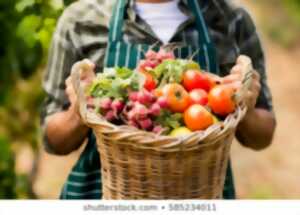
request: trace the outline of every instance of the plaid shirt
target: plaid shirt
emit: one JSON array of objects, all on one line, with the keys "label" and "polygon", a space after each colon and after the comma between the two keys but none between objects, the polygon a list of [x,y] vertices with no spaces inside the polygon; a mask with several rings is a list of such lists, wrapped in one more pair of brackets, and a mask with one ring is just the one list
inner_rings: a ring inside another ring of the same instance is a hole
[{"label": "plaid shirt", "polygon": [[[64,110],[68,107],[69,103],[65,93],[65,80],[69,75],[73,64],[77,61],[87,58],[95,62],[98,68],[102,69],[108,38],[108,27],[113,5],[116,0],[81,0],[74,3],[66,9],[60,18],[55,32],[50,50],[48,64],[46,73],[44,77],[43,86],[47,94],[47,97],[43,106],[41,116],[43,128],[45,128],[47,117],[52,114]],[[240,54],[248,55],[252,59],[254,68],[260,73],[262,88],[257,102],[257,106],[272,111],[272,101],[270,92],[267,84],[264,55],[255,26],[250,16],[243,8],[237,7],[228,0],[213,0],[205,1],[199,0],[202,7],[203,14],[211,37],[216,46],[221,75],[227,75]],[[124,40],[133,43],[145,43],[152,44],[160,40],[151,29],[134,11],[134,1],[131,0],[127,10],[126,21],[123,29],[125,33]],[[189,20],[179,27],[170,42],[173,42],[194,44],[198,42],[193,14],[189,10],[185,0],[180,0],[179,3],[181,10],[188,15]],[[51,151],[46,141],[45,141],[47,150]]]}]

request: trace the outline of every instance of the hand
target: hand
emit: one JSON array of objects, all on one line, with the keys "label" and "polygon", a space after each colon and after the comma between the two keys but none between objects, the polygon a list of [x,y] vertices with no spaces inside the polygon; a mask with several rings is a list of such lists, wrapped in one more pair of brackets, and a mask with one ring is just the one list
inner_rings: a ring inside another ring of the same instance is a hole
[{"label": "hand", "polygon": [[[255,108],[256,103],[261,89],[260,79],[260,75],[257,71],[253,71],[253,79],[248,91],[246,94],[245,98],[245,102],[248,108],[248,113],[253,111]],[[243,73],[242,69],[244,65],[245,61],[246,56],[241,56],[237,59],[237,63],[231,70],[231,71],[230,75],[226,76],[222,79],[222,83],[225,84],[231,84],[235,89],[239,89],[241,87],[242,81],[242,73]]]},{"label": "hand", "polygon": [[[95,74],[94,72],[95,64],[90,61],[91,60],[85,59],[74,64],[72,68],[72,73],[75,72],[80,72],[80,78],[82,83],[81,83],[83,87],[89,82],[94,79]],[[80,115],[79,112],[78,99],[72,83],[72,79],[70,75],[66,80],[65,83],[66,87],[65,91],[68,98],[70,102],[70,106],[68,111],[69,111],[71,116],[74,117],[80,121],[81,121]]]}]

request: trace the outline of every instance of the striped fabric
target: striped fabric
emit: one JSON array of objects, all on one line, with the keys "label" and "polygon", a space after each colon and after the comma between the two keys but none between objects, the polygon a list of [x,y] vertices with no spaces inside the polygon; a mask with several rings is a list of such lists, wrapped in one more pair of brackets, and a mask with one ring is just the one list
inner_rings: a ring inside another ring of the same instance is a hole
[{"label": "striped fabric", "polygon": [[[143,51],[147,50],[150,45],[155,43],[162,44],[149,26],[134,13],[132,0],[130,2],[124,13],[126,20],[118,20],[120,11],[116,10],[116,15],[112,16],[113,5],[117,0],[81,0],[67,8],[58,23],[50,51],[47,71],[44,78],[44,88],[48,96],[44,104],[41,117],[43,129],[47,123],[47,116],[66,109],[69,105],[64,91],[65,87],[64,82],[70,73],[71,66],[77,61],[87,57],[95,62],[99,72],[105,66],[122,66],[135,67],[136,63],[143,55]],[[183,0],[179,3],[181,8],[189,17],[188,21],[179,27],[171,41],[182,47],[177,49],[175,54],[179,57],[189,56],[200,48],[200,52],[195,56],[195,60],[199,61],[202,67],[221,75],[226,75],[234,64],[238,54],[245,54],[251,57],[255,68],[261,75],[262,89],[256,106],[272,110],[272,99],[266,81],[264,55],[253,22],[244,9],[234,7],[224,0],[191,0],[193,6],[188,5],[188,1]],[[96,150],[94,137],[90,132],[88,144],[73,169],[64,187],[61,198],[66,199],[101,199],[101,183],[99,155]],[[229,165],[224,191],[224,198],[234,198],[234,191],[232,173]],[[48,152],[53,152],[45,137],[45,145]],[[199,28],[203,28],[205,23],[209,29],[198,33]],[[113,29],[109,26],[110,20],[116,20]],[[109,36],[109,28],[113,32]],[[217,51],[211,45],[215,44]],[[203,16],[198,12],[202,11]],[[213,59],[215,55],[217,60]]]}]

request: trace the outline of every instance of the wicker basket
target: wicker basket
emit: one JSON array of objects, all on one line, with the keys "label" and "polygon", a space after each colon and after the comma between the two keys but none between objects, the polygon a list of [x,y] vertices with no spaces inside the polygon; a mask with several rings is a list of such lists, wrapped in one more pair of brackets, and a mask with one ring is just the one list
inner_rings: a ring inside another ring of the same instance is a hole
[{"label": "wicker basket", "polygon": [[244,93],[252,79],[252,68],[250,60],[245,57],[240,60],[246,61],[244,69],[244,80],[242,89],[236,95],[236,99],[241,103],[235,112],[227,117],[225,121],[212,126],[205,131],[194,132],[183,138],[176,138],[168,136],[161,136],[134,128],[129,126],[117,126],[105,121],[102,117],[95,113],[87,110],[83,92],[80,80],[81,71],[75,70],[72,73],[72,79],[75,90],[79,98],[79,105],[82,118],[87,125],[92,128],[97,139],[97,144],[101,159],[101,167],[104,199],[215,199],[222,198],[222,194],[231,144],[234,136],[237,125],[246,113],[246,109],[242,102]]}]

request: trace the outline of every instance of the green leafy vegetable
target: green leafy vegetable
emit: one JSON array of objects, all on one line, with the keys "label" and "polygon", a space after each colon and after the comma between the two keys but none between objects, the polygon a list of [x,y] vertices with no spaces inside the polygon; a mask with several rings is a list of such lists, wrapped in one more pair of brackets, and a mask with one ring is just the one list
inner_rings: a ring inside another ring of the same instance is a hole
[{"label": "green leafy vegetable", "polygon": [[127,68],[106,68],[103,73],[98,74],[96,78],[91,86],[88,91],[89,95],[96,97],[107,97],[120,99],[122,100],[127,99],[128,90],[138,91],[141,87],[143,82],[143,76],[137,72],[134,71]]},{"label": "green leafy vegetable", "polygon": [[172,113],[170,110],[164,109],[160,112],[162,113],[155,119],[155,122],[164,127],[165,128],[169,129],[167,130],[169,131],[182,126],[183,122],[183,115],[180,113]]},{"label": "green leafy vegetable", "polygon": [[159,82],[159,86],[163,86],[167,83],[179,83],[182,81],[183,73],[188,69],[192,69],[190,68],[196,69],[200,69],[200,67],[196,62],[189,60],[175,59],[171,59],[169,60],[165,60],[152,71],[151,72]]}]

